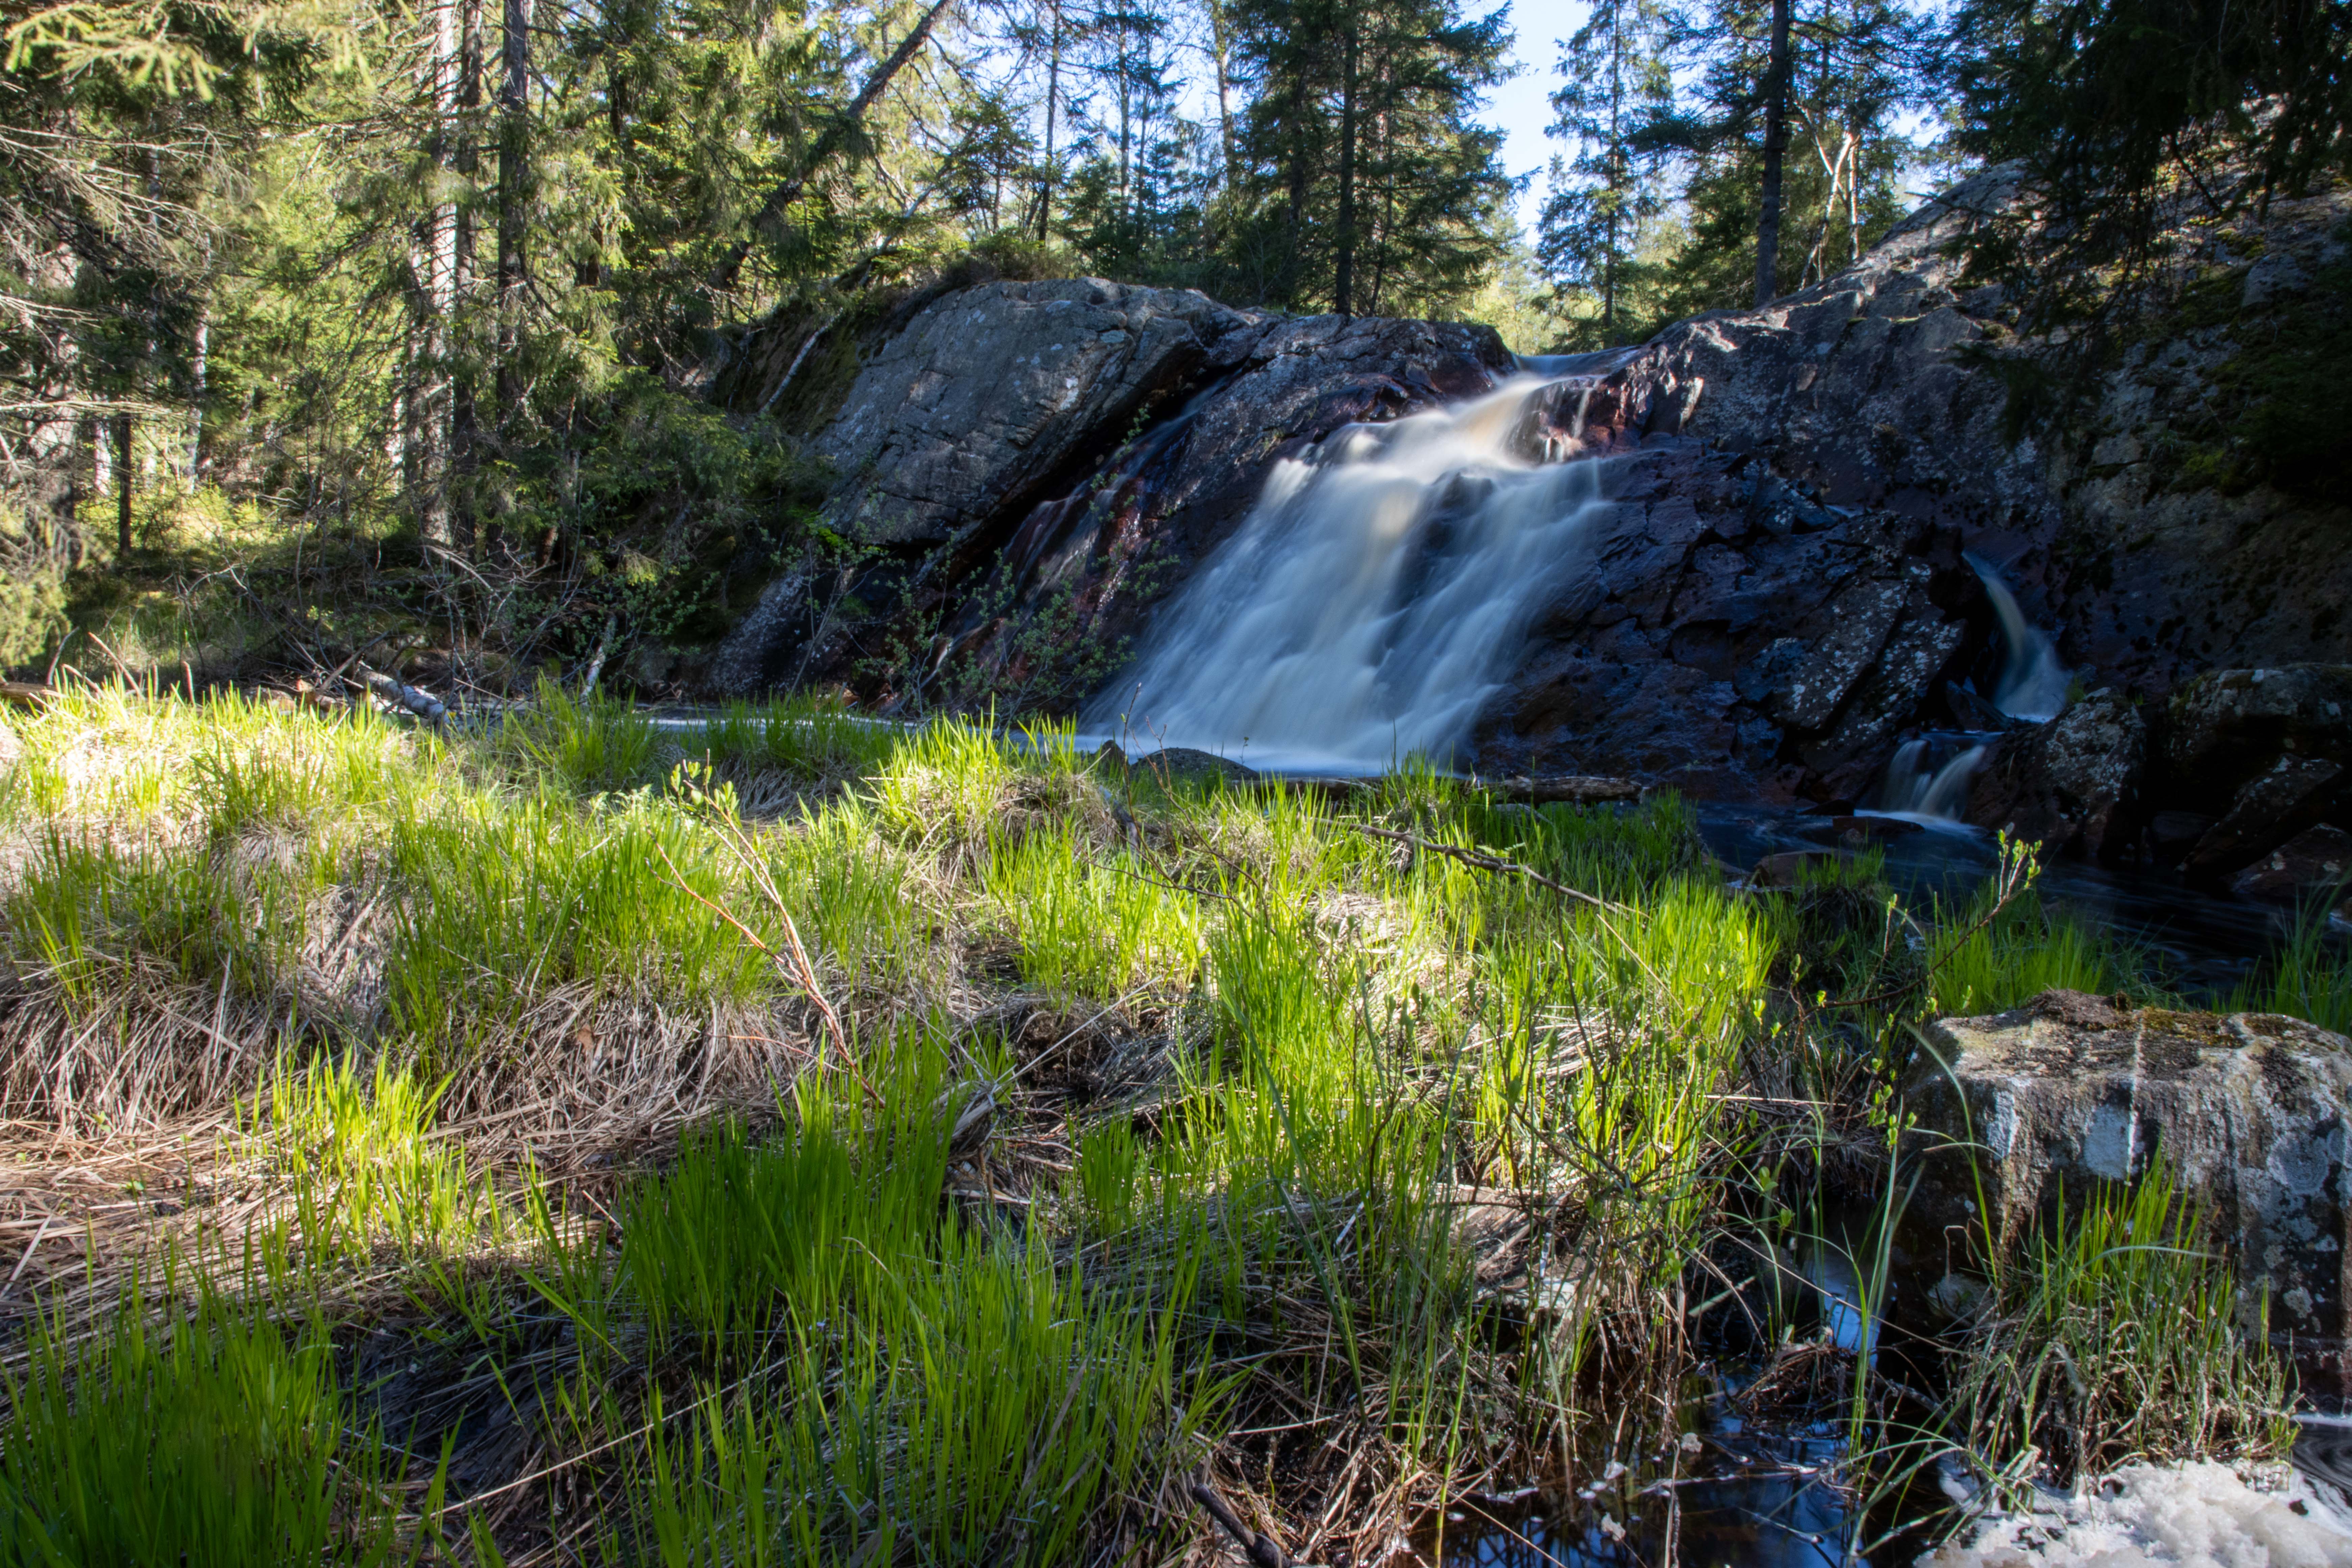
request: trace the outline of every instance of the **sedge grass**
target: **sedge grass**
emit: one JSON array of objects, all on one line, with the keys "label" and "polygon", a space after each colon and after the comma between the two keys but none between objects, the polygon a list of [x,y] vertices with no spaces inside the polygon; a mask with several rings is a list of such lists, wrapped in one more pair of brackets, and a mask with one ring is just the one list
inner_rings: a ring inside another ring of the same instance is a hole
[{"label": "sedge grass", "polygon": [[2352,952],[2341,935],[2330,930],[2330,907],[2341,894],[2340,887],[2326,896],[2307,901],[2298,911],[2287,940],[2245,981],[2233,991],[2229,1003],[2232,1011],[2255,1011],[2300,1017],[2340,1034],[2352,1033]]},{"label": "sedge grass", "polygon": [[49,1568],[58,1564],[386,1564],[421,1561],[426,1536],[400,1523],[399,1475],[376,1430],[360,1426],[336,1380],[327,1325],[314,1313],[289,1330],[205,1290],[192,1311],[157,1323],[134,1301],[98,1340],[78,1340],[51,1328],[37,1331],[21,1372],[8,1378],[8,1440],[0,1446],[0,1563]]},{"label": "sedge grass", "polygon": [[[680,742],[619,705],[553,697],[496,732],[443,739],[390,723],[95,692],[31,718],[5,804],[9,1084],[60,1081],[37,1039],[115,1039],[135,1081],[142,1054],[235,1054],[173,1091],[170,1114],[107,1122],[128,1177],[78,1201],[93,1215],[171,1161],[206,1167],[201,1244],[170,1253],[300,1329],[275,1331],[340,1432],[334,1541],[285,1531],[314,1553],[402,1550],[352,1349],[396,1315],[465,1369],[383,1417],[414,1454],[453,1433],[475,1529],[615,1562],[1050,1562],[1177,1554],[1193,1526],[1165,1506],[1168,1480],[1204,1463],[1306,1558],[1366,1556],[1444,1492],[1578,1449],[1590,1416],[1664,1401],[1692,1362],[1685,1300],[1718,1241],[1826,1159],[1832,1122],[1888,1126],[1884,1079],[1822,1072],[1793,1115],[1785,1063],[1853,1047],[1787,991],[1790,951],[1821,931],[1719,881],[1682,804],[1502,810],[1466,783],[1413,767],[1340,804],[1306,788],[1154,787],[1093,772],[1061,728],[1012,739],[961,719],[890,731],[813,703],[732,709]],[[2038,907],[1892,911],[1873,900],[1841,974],[1895,1014],[1932,1002],[1985,1006],[2058,981],[2105,991],[2137,983],[2128,952],[2071,939]],[[26,1288],[87,1308],[58,1388],[156,1376],[175,1350],[138,1349],[131,1321],[163,1321],[152,1283],[126,1310],[37,1259]],[[160,1215],[115,1256],[93,1222],[88,1279],[115,1289],[168,1230]],[[1473,849],[1594,895],[1600,906],[1414,846]],[[730,812],[767,774],[794,780],[783,812]],[[1871,968],[1910,931],[1925,954],[1901,985]],[[68,1123],[53,1089],[13,1089],[15,1112]],[[807,974],[780,973],[787,913],[811,954]],[[241,1116],[207,1147],[201,1114]]]},{"label": "sedge grass", "polygon": [[2016,1474],[2022,1460],[2061,1484],[2095,1477],[2129,1463],[2201,1458],[2268,1458],[2283,1454],[2292,1437],[2288,1372],[2261,1329],[2240,1331],[2234,1276],[2225,1258],[2209,1250],[2205,1218],[2159,1159],[2136,1183],[2082,1194],[2070,1211],[2063,1196],[2021,1257],[1987,1248],[1992,1277],[1987,1321],[1963,1363],[1947,1406],[1953,1440],[1989,1476]]}]

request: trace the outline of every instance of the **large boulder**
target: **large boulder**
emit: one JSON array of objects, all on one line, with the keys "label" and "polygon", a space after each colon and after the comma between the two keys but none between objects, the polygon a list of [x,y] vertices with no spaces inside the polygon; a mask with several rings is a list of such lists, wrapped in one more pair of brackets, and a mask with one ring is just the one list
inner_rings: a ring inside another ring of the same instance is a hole
[{"label": "large boulder", "polygon": [[2238,896],[2259,901],[2299,905],[2315,894],[2346,908],[2352,894],[2352,833],[2326,825],[2299,833],[2231,878],[2230,887]]},{"label": "large boulder", "polygon": [[2048,723],[2015,725],[1992,742],[1970,785],[1967,820],[2050,849],[2111,858],[2130,839],[2139,780],[2147,749],[2147,727],[2137,704],[2122,693],[2107,688],[2074,701]]},{"label": "large boulder", "polygon": [[2272,205],[2259,227],[2194,230],[2201,291],[2245,279],[2243,305],[2192,323],[2168,311],[2117,356],[2062,428],[2017,421],[1999,361],[2024,350],[2016,300],[1969,275],[1962,242],[2019,197],[2015,170],[1990,170],[1928,199],[1854,266],[1758,309],[1711,312],[1665,329],[1588,401],[1601,412],[1587,438],[1605,443],[1613,429],[1671,430],[1758,459],[1833,506],[1880,506],[1961,531],[1978,552],[2001,562],[2030,616],[2054,631],[2071,664],[2145,698],[2160,695],[2221,660],[2279,663],[2352,658],[2352,552],[2342,548],[2342,498],[2286,495],[2264,485],[2218,484],[2183,459],[2212,442],[2217,411],[2242,404],[2245,369],[2276,349],[2283,321],[2333,308],[2317,288],[2341,272],[2352,184]]},{"label": "large boulder", "polygon": [[[1610,457],[1614,513],[1557,569],[1563,587],[1482,710],[1469,762],[1482,772],[1628,773],[1703,793],[1860,801],[1895,747],[1926,728],[1979,729],[2001,662],[1990,605],[1956,560],[1959,545],[1998,562],[2026,612],[2093,682],[2148,701],[2225,655],[2279,669],[2352,657],[2352,557],[2320,500],[2205,479],[2179,457],[2208,439],[2241,349],[2276,340],[2281,310],[2311,306],[2352,190],[2274,204],[2259,234],[2200,237],[2212,266],[2245,275],[2244,304],[2230,322],[2135,341],[2061,429],[2017,422],[2000,360],[2028,353],[2015,300],[1966,275],[1962,241],[2020,198],[2014,171],[1992,170],[1926,203],[1853,267],[1759,309],[1706,313],[1616,354],[1591,357],[1521,408],[1511,443],[1530,462]],[[1067,710],[1112,684],[1150,616],[1246,515],[1282,465],[1328,462],[1336,433],[1490,390],[1520,368],[1486,328],[1358,317],[1284,318],[1223,307],[1196,293],[1079,280],[972,285],[913,299],[872,336],[837,415],[811,441],[840,477],[824,521],[857,555],[786,564],[710,667],[720,691],[843,681],[877,706],[962,702]],[[2079,791],[2024,734],[2010,742],[2014,795],[1984,810],[2103,854],[2124,822],[2227,827],[2196,863],[2221,879],[2326,814],[2315,770],[2301,767],[2240,805],[2235,793],[2283,754],[2275,746],[2225,793],[2109,811],[2104,786]],[[796,324],[742,363],[794,364],[805,346]]]},{"label": "large boulder", "polygon": [[2163,864],[2181,866],[2193,878],[2210,882],[2226,881],[2352,805],[2352,666],[2309,663],[2212,670],[2184,683],[2166,703],[2148,788],[2157,806],[2200,827],[2184,844],[2181,833],[2151,841],[2151,851]]},{"label": "large boulder", "polygon": [[1878,509],[1831,509],[1759,463],[1711,451],[1686,438],[1651,433],[1624,450],[1610,506],[1585,537],[1590,558],[1537,622],[1515,679],[1491,706],[1475,742],[1482,770],[1637,774],[1697,795],[1853,801],[1865,795],[1903,733],[1941,690],[1945,676],[1990,633],[1978,581],[1962,562],[1958,534]]},{"label": "large boulder", "polygon": [[2176,794],[2225,802],[2284,754],[2352,763],[2352,665],[2305,663],[2267,668],[2233,668],[2208,671],[2181,684],[2166,704],[2162,755],[2168,787]]},{"label": "large boulder", "polygon": [[812,443],[838,476],[824,514],[828,526],[872,552],[848,583],[829,570],[779,577],[723,645],[709,679],[719,691],[746,692],[793,680],[847,680],[873,701],[999,697],[1014,707],[1074,703],[1114,668],[1145,612],[1248,511],[1277,461],[1301,457],[1349,423],[1386,420],[1490,389],[1517,367],[1491,328],[1365,317],[1278,318],[1225,309],[1198,293],[1081,280],[978,285],[934,300],[872,353],[839,415]]},{"label": "large boulder", "polygon": [[2273,1331],[2292,1334],[2302,1350],[2340,1353],[2347,1340],[2347,1273],[2352,1253],[2352,1041],[2294,1018],[2249,1014],[2224,1016],[2126,1006],[2079,993],[2051,991],[2006,1014],[1940,1019],[1927,1030],[1927,1049],[1906,1089],[1925,1165],[1914,1208],[1933,1223],[1974,1227],[1986,1221],[2011,1245],[2024,1226],[2064,1199],[2076,1206],[2096,1184],[2134,1179],[2161,1157],[2189,1197],[2204,1205],[2212,1235],[2235,1255],[2249,1313],[2267,1295]]},{"label": "large boulder", "polygon": [[1131,421],[1154,395],[1234,366],[1261,335],[1265,317],[1228,309],[1198,293],[1080,279],[987,284],[957,292],[920,312],[863,366],[840,413],[812,444],[813,453],[834,465],[839,487],[825,510],[836,531],[872,543],[938,542],[1003,510],[1034,502],[1078,460],[1092,461],[1100,435]]}]

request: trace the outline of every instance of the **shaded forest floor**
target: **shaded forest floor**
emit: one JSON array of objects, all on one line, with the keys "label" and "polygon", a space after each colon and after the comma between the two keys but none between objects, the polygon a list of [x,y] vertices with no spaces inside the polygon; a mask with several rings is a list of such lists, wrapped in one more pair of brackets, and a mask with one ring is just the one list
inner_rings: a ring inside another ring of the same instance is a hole
[{"label": "shaded forest floor", "polygon": [[[1843,1424],[1853,1497],[1895,1500],[1927,1464],[2014,1486],[2046,1455],[2276,1457],[2288,1374],[2215,1310],[2227,1279],[2160,1183],[2089,1199],[2084,1227],[2170,1225],[2188,1245],[2117,1268],[2101,1247],[1958,1255],[1979,1289],[1961,1317],[1909,1321],[1907,1361],[1860,1366],[1788,1291],[1781,1255],[1836,1203],[1873,1211],[1879,1281],[1897,1229],[1899,1091],[1925,1016],[2007,1006],[2052,985],[2161,999],[2166,981],[2139,956],[2042,908],[2022,856],[1967,907],[1906,908],[1864,857],[1769,894],[1727,880],[1671,796],[1624,808],[1506,806],[1465,782],[1409,770],[1347,793],[1196,780],[1076,751],[1066,731],[878,727],[806,702],[738,709],[693,731],[552,692],[488,732],[439,736],[375,717],[94,688],[8,718],[24,753],[0,786],[0,1223],[8,1429],[0,1449],[0,1562],[1180,1563],[1230,1552],[1204,1495],[1297,1562],[1386,1562],[1446,1504],[1566,1474],[1607,1487],[1626,1455],[1676,1444],[1681,1380],[1708,1357],[1772,1367],[1773,1420]],[[2095,1416],[2034,1369],[2091,1342],[2144,1394]],[[2316,943],[2262,984],[2341,1002],[2346,976]]]}]

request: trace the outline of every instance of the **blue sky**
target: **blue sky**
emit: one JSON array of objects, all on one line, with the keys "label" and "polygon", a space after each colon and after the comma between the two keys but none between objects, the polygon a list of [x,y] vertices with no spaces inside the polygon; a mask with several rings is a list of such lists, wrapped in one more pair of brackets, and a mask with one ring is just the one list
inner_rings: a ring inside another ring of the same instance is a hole
[{"label": "blue sky", "polygon": [[1559,85],[1555,71],[1561,52],[1556,41],[1567,38],[1582,21],[1588,6],[1574,0],[1516,0],[1507,19],[1516,35],[1511,58],[1520,73],[1494,90],[1482,119],[1506,132],[1502,159],[1509,174],[1536,175],[1519,198],[1520,222],[1531,238],[1543,192],[1542,172],[1560,143],[1543,133],[1552,116],[1546,98]]}]

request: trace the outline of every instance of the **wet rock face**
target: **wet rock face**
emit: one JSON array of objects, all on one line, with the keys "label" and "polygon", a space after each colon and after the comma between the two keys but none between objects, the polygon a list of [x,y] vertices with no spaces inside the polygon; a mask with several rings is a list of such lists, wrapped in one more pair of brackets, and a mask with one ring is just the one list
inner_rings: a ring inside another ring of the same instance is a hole
[{"label": "wet rock face", "polygon": [[2074,702],[2046,724],[2016,726],[1993,743],[1971,784],[1967,817],[1972,823],[2042,846],[2046,851],[2112,858],[2130,840],[2148,729],[2138,705],[2123,693],[2107,688]]},{"label": "wet rock face", "polygon": [[1980,594],[1952,532],[1876,509],[1828,509],[1756,462],[1709,451],[1689,439],[1652,435],[1618,456],[1612,509],[1586,537],[1591,557],[1537,626],[1515,682],[1493,705],[1476,740],[1481,770],[1633,773],[1698,795],[1855,800],[1867,793],[1899,736],[1981,630],[1969,623]]},{"label": "wet rock face", "polygon": [[2352,911],[2352,834],[2339,827],[2325,825],[2297,834],[2237,873],[2230,881],[2231,889],[2240,897],[2260,901],[2296,905],[2315,895],[2333,899],[2339,908]]},{"label": "wet rock face", "polygon": [[[2182,1191],[2204,1204],[2212,1236],[2238,1257],[2247,1312],[2266,1291],[2273,1332],[2293,1332],[2300,1347],[2340,1355],[2347,1342],[2347,1264],[2352,1249],[2352,1042],[2302,1021],[2271,1015],[2217,1015],[2121,1007],[2104,998],[2054,990],[2010,1013],[1937,1021],[1927,1033],[1934,1058],[1923,1058],[1906,1088],[1909,1105],[1918,1113],[1924,1175],[1914,1206],[1931,1223],[1976,1226],[1979,1189],[1997,1231],[2009,1235],[2065,1197],[2073,1205],[2097,1184],[2132,1179],[2159,1155],[2176,1173]],[[1973,1173],[1968,1156],[1940,1144],[1972,1141],[1980,1147]]]},{"label": "wet rock face", "polygon": [[2226,668],[2209,671],[2182,684],[2168,700],[2162,759],[2169,785],[2176,792],[2224,799],[2267,770],[2276,757],[2286,755],[2352,763],[2352,665],[2294,664],[2265,668]]},{"label": "wet rock face", "polygon": [[1488,328],[1369,318],[1280,319],[1223,308],[1198,293],[1078,280],[968,288],[932,302],[867,361],[841,414],[814,444],[840,476],[824,520],[873,554],[850,580],[788,575],[772,584],[720,651],[711,685],[730,693],[809,680],[845,681],[880,707],[908,700],[999,699],[1006,709],[1072,704],[1108,679],[1145,615],[1250,510],[1279,459],[1300,458],[1348,424],[1386,420],[1486,391],[1516,367]]},{"label": "wet rock face", "polygon": [[[2143,700],[2144,731],[2094,703],[2060,731],[2008,734],[1970,815],[2078,851],[2167,858],[2223,881],[2305,829],[2341,818],[2352,752],[2294,742],[2262,705],[2290,687],[2342,706],[2352,686],[2292,673],[2352,656],[2352,559],[2302,504],[2259,487],[2231,497],[2158,472],[2179,421],[2210,405],[2237,328],[2189,328],[2135,349],[2096,396],[2091,426],[2057,439],[2017,435],[2002,377],[1977,363],[2013,343],[2014,310],[1961,276],[1955,244],[2017,193],[1997,170],[1930,201],[1853,268],[1759,310],[1709,313],[1549,388],[1522,411],[1510,441],[1531,462],[1609,458],[1615,505],[1482,714],[1468,760],[1483,773],[1623,773],[1696,793],[1864,803],[1897,744],[1926,728],[1991,729],[1979,697],[1999,668],[1989,605],[1956,560],[1961,544],[1992,560],[2085,679]],[[726,695],[822,681],[886,710],[959,702],[1066,710],[1114,685],[1150,616],[1294,464],[1319,463],[1336,433],[1488,391],[1516,366],[1486,329],[1367,318],[1276,319],[1184,292],[1074,279],[973,285],[928,300],[873,343],[837,416],[811,443],[839,476],[824,521],[861,552],[848,566],[814,561],[772,583],[711,664],[708,684]],[[2246,264],[2247,310],[2301,297],[2352,195],[2277,205],[2261,260]],[[2227,687],[2158,706],[2217,658],[2277,660],[2259,703]],[[2156,816],[2210,818],[2186,846],[2157,847]],[[2107,764],[2137,745],[2150,761],[2138,794]]]},{"label": "wet rock face", "polygon": [[[2275,901],[2294,902],[2336,881],[2330,858],[2314,845],[2352,825],[2352,666],[2305,664],[2212,670],[2185,682],[2162,703],[2146,705],[2152,721],[2141,795],[2143,812],[2128,851],[2146,864],[2182,870],[2194,879]],[[2285,848],[2313,839],[2293,854]]]},{"label": "wet rock face", "polygon": [[[2268,315],[2203,326],[2178,320],[2126,353],[2067,432],[2017,433],[2001,378],[1974,362],[2014,345],[2014,311],[1999,290],[1964,279],[1954,244],[2017,195],[2013,174],[1994,169],[1926,203],[1854,268],[1759,310],[1709,313],[1663,331],[1594,402],[1609,407],[1599,429],[1670,430],[1767,460],[1778,474],[1837,506],[1879,506],[1959,530],[1977,552],[2000,563],[2032,620],[2055,631],[2066,661],[2103,683],[2154,698],[2217,664],[2352,658],[2352,552],[2341,548],[2340,512],[2259,486],[2226,493],[2181,471],[2177,455],[2208,438],[2212,409],[2234,405],[2226,367],[2277,335]],[[2274,206],[2262,234],[2238,253],[2211,243],[2200,264],[2244,273],[2250,312],[2305,300],[2326,256],[2341,254],[2352,186]]]}]

